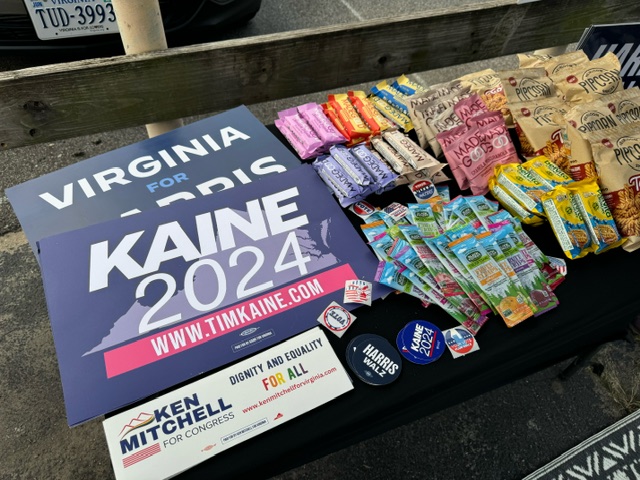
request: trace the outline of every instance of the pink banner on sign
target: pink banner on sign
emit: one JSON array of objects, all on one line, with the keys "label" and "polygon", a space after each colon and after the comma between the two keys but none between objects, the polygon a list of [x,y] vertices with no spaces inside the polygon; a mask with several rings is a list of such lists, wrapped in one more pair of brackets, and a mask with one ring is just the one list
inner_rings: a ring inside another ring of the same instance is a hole
[{"label": "pink banner on sign", "polygon": [[356,275],[348,263],[297,282],[293,284],[224,309],[212,313],[104,353],[105,366],[107,377],[111,378],[136,369],[218,338],[230,332],[250,325],[254,325],[263,320],[344,288],[345,281],[357,279]]}]

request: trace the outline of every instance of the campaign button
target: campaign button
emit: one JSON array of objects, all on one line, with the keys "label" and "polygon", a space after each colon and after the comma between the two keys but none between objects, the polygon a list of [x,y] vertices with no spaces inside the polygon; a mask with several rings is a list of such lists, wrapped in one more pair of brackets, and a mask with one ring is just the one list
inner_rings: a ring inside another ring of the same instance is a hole
[{"label": "campaign button", "polygon": [[454,359],[475,351],[479,350],[478,344],[475,338],[468,330],[463,327],[456,327],[443,331],[445,342],[451,353]]},{"label": "campaign button", "polygon": [[392,344],[383,337],[376,335],[372,335],[367,338],[361,340],[354,345],[351,357],[351,367],[355,374],[364,382],[371,385],[378,386],[390,384],[398,378],[400,374],[402,365],[402,358]]},{"label": "campaign button", "polygon": [[423,362],[430,363],[440,358],[445,350],[444,336],[438,327],[431,323],[424,320],[414,320],[406,325],[401,332],[401,341],[408,354],[416,358],[417,362]]}]

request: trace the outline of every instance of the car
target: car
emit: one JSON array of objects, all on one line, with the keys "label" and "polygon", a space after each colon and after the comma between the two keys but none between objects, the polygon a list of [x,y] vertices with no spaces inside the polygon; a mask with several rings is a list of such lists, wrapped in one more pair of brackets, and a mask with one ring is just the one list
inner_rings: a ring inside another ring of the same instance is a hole
[{"label": "car", "polygon": [[[117,27],[111,0],[0,0],[0,52],[17,51],[68,51],[91,51],[94,55],[99,52],[114,54],[124,53]],[[256,15],[261,6],[261,0],[159,0],[167,41],[170,47],[213,41],[217,32],[246,23]]]}]

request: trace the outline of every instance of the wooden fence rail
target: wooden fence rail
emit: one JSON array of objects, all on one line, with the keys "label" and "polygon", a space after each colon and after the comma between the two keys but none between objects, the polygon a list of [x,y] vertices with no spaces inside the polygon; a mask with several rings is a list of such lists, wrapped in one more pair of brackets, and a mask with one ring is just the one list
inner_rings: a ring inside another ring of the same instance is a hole
[{"label": "wooden fence rail", "polygon": [[640,3],[636,0],[546,0],[518,5],[516,0],[495,0],[484,3],[389,18],[170,49],[159,52],[73,62],[0,73],[0,146],[5,149],[214,112],[242,104],[250,104],[284,98],[463,63],[576,42],[590,24],[640,21]]}]

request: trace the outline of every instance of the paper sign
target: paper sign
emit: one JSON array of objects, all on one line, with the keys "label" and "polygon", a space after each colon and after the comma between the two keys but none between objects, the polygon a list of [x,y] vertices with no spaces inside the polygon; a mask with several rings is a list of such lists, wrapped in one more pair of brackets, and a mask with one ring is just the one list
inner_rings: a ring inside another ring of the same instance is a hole
[{"label": "paper sign", "polygon": [[317,327],[235,365],[105,420],[103,424],[115,474],[118,480],[164,479],[173,476],[230,448],[324,404],[353,389],[352,382],[329,344],[326,335]]},{"label": "paper sign", "polygon": [[592,60],[600,58],[610,52],[614,53],[619,59],[621,66],[620,74],[624,84],[625,89],[640,85],[640,22],[631,23],[592,25],[587,29],[578,43],[577,49],[584,51],[588,58]]},{"label": "paper sign", "polygon": [[34,251],[37,252],[36,242],[45,237],[177,202],[211,194],[298,167],[301,163],[246,107],[242,106],[187,125],[158,136],[82,161],[51,173],[7,189],[6,194]]},{"label": "paper sign", "polygon": [[237,187],[230,190],[49,237],[40,242],[43,281],[60,369],[69,425],[75,425],[144,398],[193,377],[252,354],[316,325],[317,319],[329,302],[342,300],[346,280],[358,279],[372,282],[374,300],[389,291],[373,281],[378,261],[310,165],[304,166],[273,176],[267,181]]}]

